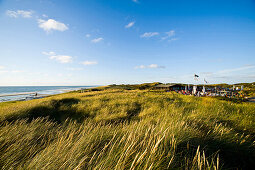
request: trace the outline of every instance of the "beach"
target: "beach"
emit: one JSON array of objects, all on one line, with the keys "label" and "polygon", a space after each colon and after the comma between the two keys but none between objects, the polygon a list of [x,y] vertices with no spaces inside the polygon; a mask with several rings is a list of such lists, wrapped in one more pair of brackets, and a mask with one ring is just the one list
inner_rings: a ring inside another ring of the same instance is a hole
[{"label": "beach", "polygon": [[93,86],[4,86],[0,87],[0,102],[15,101],[21,101],[28,100],[37,99],[45,97],[52,95],[64,93],[72,91],[90,88],[95,87]]}]

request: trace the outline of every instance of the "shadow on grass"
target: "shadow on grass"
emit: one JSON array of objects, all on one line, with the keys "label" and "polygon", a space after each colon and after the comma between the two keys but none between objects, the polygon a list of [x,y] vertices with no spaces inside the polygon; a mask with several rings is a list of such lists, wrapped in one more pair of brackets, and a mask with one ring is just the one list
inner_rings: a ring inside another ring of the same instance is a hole
[{"label": "shadow on grass", "polygon": [[[86,119],[89,118],[93,118],[95,117],[88,112],[83,111],[85,110],[77,110],[77,108],[72,106],[80,102],[80,100],[75,98],[64,98],[64,99],[48,101],[32,108],[27,109],[16,113],[9,117],[5,119],[5,121],[12,122],[21,119],[25,119],[29,121],[30,122],[35,119],[40,118],[46,118],[50,120],[58,123],[62,123],[66,121],[67,119],[72,120],[74,120],[78,122],[82,122]],[[119,117],[108,120],[102,120],[101,122],[104,124],[115,124],[115,125],[126,122],[128,123],[132,120],[136,120],[139,118],[135,117],[140,113],[141,109],[141,104],[135,102],[131,104],[126,113],[126,116],[122,117]]]},{"label": "shadow on grass", "polygon": [[251,140],[255,140],[255,133],[254,129],[249,128],[245,129],[238,127],[234,121],[228,120],[221,120],[217,121],[217,123],[221,123],[226,127],[233,129],[236,133],[243,134],[246,136],[247,135],[251,135],[249,136],[253,139]]},{"label": "shadow on grass", "polygon": [[141,107],[142,108],[141,106],[142,105],[136,102],[134,104],[133,102],[131,106],[127,111],[127,118],[129,119],[133,117],[138,115],[141,111]]},{"label": "shadow on grass", "polygon": [[117,125],[123,123],[129,123],[134,121],[138,121],[141,120],[137,117],[141,111],[142,107],[140,106],[142,105],[136,102],[134,103],[132,103],[132,104],[129,108],[126,113],[126,116],[122,117],[119,117],[107,120],[103,120],[102,123],[106,125],[108,124]]},{"label": "shadow on grass", "polygon": [[[253,141],[252,139],[242,143],[236,142],[236,140],[233,135],[233,139],[216,136],[213,134],[209,135],[213,131],[212,127],[208,126],[205,122],[197,121],[198,122],[194,121],[187,123],[189,124],[193,127],[194,127],[203,133],[207,137],[201,138],[193,138],[189,140],[190,149],[190,153],[188,152],[183,154],[193,155],[194,153],[193,151],[197,149],[198,145],[199,146],[204,149],[206,154],[208,155],[212,155],[216,153],[218,153],[220,157],[220,164],[223,165],[222,169],[253,169],[255,166],[255,148],[252,142]],[[187,142],[182,142],[178,147],[182,152],[184,147],[187,147]]]},{"label": "shadow on grass", "polygon": [[74,107],[71,107],[75,104],[79,103],[80,100],[75,98],[67,98],[63,99],[57,100],[52,100],[48,102],[46,102],[41,105],[22,111],[13,115],[16,115],[5,119],[10,122],[20,119],[28,119],[28,121],[32,121],[34,119],[39,118],[43,118],[47,117],[50,120],[55,121],[59,123],[63,122],[67,119],[76,120],[77,122],[81,122],[85,119],[91,116],[89,113],[86,113],[79,111]]}]

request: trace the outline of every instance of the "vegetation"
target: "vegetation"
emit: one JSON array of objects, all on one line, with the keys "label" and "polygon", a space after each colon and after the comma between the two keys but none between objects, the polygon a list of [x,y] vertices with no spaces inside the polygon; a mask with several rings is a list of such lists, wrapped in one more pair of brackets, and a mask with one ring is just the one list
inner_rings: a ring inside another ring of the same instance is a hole
[{"label": "vegetation", "polygon": [[221,169],[231,168],[250,169],[255,166],[255,105],[251,103],[235,103],[207,97],[201,98],[160,91],[148,90],[135,90],[123,88],[117,88],[113,85],[84,92],[73,92],[35,100],[28,101],[0,103],[0,168],[5,169],[132,169]]}]

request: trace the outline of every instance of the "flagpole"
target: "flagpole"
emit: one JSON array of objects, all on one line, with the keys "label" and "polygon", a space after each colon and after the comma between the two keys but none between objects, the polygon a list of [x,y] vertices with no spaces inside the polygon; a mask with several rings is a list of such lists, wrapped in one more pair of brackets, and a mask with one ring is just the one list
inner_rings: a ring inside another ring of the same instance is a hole
[{"label": "flagpole", "polygon": [[[194,83],[193,90],[193,95],[196,95],[197,89],[197,83]],[[198,81],[198,77],[200,77],[198,75],[194,74],[194,81]]]}]

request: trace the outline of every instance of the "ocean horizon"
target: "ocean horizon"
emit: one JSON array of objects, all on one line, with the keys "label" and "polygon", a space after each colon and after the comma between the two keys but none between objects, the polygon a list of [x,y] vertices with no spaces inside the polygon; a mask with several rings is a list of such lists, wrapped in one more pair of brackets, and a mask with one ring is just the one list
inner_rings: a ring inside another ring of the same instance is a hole
[{"label": "ocean horizon", "polygon": [[64,93],[70,91],[83,89],[95,87],[97,86],[0,86],[0,102],[11,101],[21,100],[25,100],[33,94],[31,93],[36,93],[39,95],[45,95],[43,96],[50,95],[59,94]]}]

